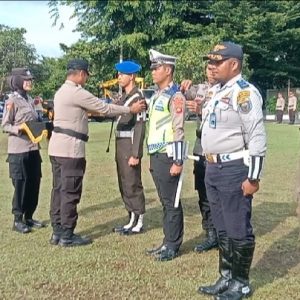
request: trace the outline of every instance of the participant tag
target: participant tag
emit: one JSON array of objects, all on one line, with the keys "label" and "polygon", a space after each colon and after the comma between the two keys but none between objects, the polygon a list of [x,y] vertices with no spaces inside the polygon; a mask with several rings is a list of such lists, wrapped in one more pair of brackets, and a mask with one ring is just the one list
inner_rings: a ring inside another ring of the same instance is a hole
[{"label": "participant tag", "polygon": [[212,112],[209,117],[209,127],[215,129],[216,127],[216,116],[215,112]]}]

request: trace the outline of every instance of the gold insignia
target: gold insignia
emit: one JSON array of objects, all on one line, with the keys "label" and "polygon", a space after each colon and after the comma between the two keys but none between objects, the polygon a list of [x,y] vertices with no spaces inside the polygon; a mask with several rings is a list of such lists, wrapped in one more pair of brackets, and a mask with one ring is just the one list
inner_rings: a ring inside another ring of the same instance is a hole
[{"label": "gold insignia", "polygon": [[239,92],[237,99],[237,104],[240,105],[250,100],[250,91],[246,90],[247,91],[243,91]]},{"label": "gold insignia", "polygon": [[213,51],[217,51],[226,49],[226,46],[218,44],[218,45],[215,46],[213,50]]},{"label": "gold insignia", "polygon": [[207,55],[208,59],[213,60],[219,61],[224,59],[223,58],[222,55],[216,54],[209,54]]}]

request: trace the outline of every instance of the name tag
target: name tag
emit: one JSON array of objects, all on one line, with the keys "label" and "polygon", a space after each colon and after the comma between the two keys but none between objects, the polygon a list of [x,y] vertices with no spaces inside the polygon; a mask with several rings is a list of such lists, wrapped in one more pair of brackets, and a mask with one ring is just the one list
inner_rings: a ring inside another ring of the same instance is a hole
[{"label": "name tag", "polygon": [[215,112],[212,112],[209,117],[209,127],[215,129],[216,127],[216,116]]}]

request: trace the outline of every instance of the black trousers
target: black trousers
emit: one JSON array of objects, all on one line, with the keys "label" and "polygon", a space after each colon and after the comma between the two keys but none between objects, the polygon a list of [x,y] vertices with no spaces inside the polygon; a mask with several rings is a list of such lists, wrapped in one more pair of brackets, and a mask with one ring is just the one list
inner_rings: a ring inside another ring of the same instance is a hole
[{"label": "black trousers", "polygon": [[296,111],[292,110],[294,109],[290,109],[288,110],[289,116],[289,122],[290,124],[294,124],[295,122]]},{"label": "black trousers", "polygon": [[252,204],[252,196],[243,196],[243,192],[241,188],[242,182],[247,178],[248,172],[248,167],[244,165],[243,160],[241,159],[223,163],[207,163],[205,180],[207,195],[209,200],[213,221],[217,232],[226,232],[226,237],[243,241],[254,241],[253,229],[251,224]]},{"label": "black trousers", "polygon": [[278,123],[282,123],[283,117],[283,111],[281,110],[276,110],[276,118]]},{"label": "black trousers", "polygon": [[40,187],[41,173],[41,162],[42,162],[40,154],[38,150],[16,154],[8,154],[7,162],[9,163],[9,175],[12,180],[12,183],[14,187],[14,192],[12,202],[12,212],[15,216],[15,220],[20,221],[22,220],[24,214],[25,219],[31,219],[35,211],[38,204],[39,191]]},{"label": "black trousers", "polygon": [[205,184],[205,173],[206,165],[205,158],[202,156],[196,155],[200,157],[199,161],[194,161],[194,178],[195,182],[194,183],[195,189],[196,191],[197,189],[199,198],[198,203],[200,210],[202,218],[202,226],[203,230],[209,230],[214,229],[210,206],[209,207],[209,202],[207,196]]},{"label": "black trousers", "polygon": [[166,154],[162,153],[150,154],[150,171],[154,181],[159,197],[163,207],[163,226],[164,238],[163,243],[169,248],[177,251],[181,245],[183,240],[183,212],[181,203],[179,200],[179,205],[176,209],[174,205],[179,178],[179,176],[170,176],[170,169],[173,163],[173,158],[168,158]]},{"label": "black trousers", "polygon": [[85,158],[69,158],[50,156],[51,166],[52,164],[53,183],[51,195],[50,211],[51,225],[60,225],[64,228],[73,230],[76,226],[78,217],[77,206],[80,201],[82,192],[82,182],[86,166],[86,162]]},{"label": "black trousers", "polygon": [[132,150],[131,151],[132,145],[131,138],[116,138],[116,161],[118,178],[119,188],[125,207],[128,212],[133,212],[138,215],[145,214],[145,199],[143,187],[141,177],[141,158],[138,165],[133,167],[128,165],[128,161],[131,156]]}]

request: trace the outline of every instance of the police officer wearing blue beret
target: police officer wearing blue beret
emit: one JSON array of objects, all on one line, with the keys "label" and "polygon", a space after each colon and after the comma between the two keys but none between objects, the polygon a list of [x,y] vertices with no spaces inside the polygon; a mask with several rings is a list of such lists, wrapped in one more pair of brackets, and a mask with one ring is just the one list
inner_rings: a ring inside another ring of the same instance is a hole
[{"label": "police officer wearing blue beret", "polygon": [[[115,134],[116,140],[116,150],[115,157],[117,168],[118,180],[120,193],[129,217],[128,223],[122,226],[115,227],[114,231],[124,235],[133,234],[138,234],[143,232],[143,221],[145,210],[145,199],[141,176],[141,162],[143,155],[143,143],[145,135],[146,113],[142,112],[138,114],[131,113],[118,117]],[[142,91],[135,86],[135,81],[136,75],[141,69],[140,65],[132,61],[127,60],[116,64],[115,67],[118,72],[118,81],[124,92],[120,100],[117,104],[128,107],[139,100],[144,98]]]},{"label": "police officer wearing blue beret", "polygon": [[199,293],[214,295],[216,299],[237,300],[250,296],[252,292],[249,282],[249,273],[255,247],[255,238],[251,222],[252,200],[254,193],[258,191],[262,168],[266,151],[266,135],[263,121],[262,104],[262,98],[258,90],[251,84],[243,79],[241,74],[243,57],[243,52],[241,46],[231,42],[224,42],[215,46],[213,50],[206,57],[213,66],[213,76],[218,83],[208,91],[211,98],[203,109],[202,146],[207,162],[205,178],[206,188],[214,225],[217,231],[219,246],[219,270],[221,277],[212,285],[199,287]]}]

